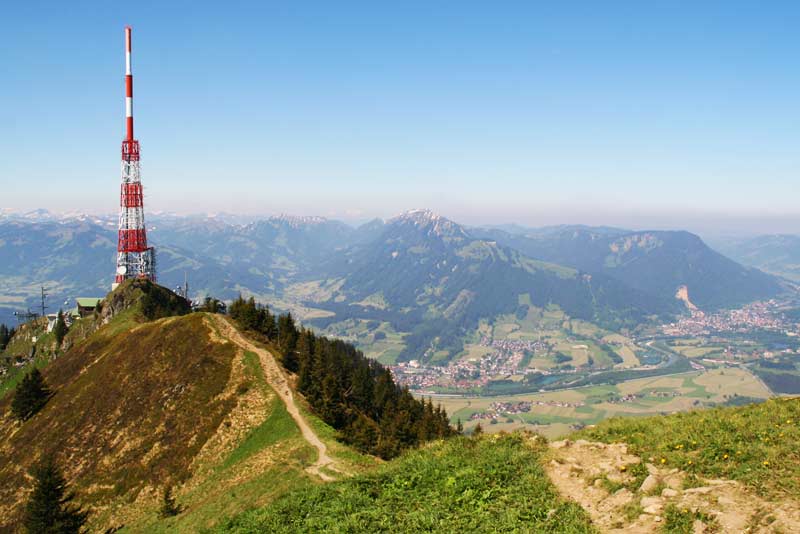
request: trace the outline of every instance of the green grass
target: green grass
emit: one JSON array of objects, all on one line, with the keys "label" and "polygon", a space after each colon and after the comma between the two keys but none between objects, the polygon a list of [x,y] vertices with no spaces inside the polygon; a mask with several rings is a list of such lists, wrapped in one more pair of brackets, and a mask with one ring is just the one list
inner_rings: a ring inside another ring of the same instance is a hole
[{"label": "green grass", "polygon": [[259,532],[285,533],[352,532],[594,532],[587,515],[578,505],[560,498],[541,467],[540,459],[547,447],[542,440],[533,441],[522,434],[487,436],[477,439],[460,437],[433,444],[421,450],[413,451],[373,472],[330,484],[290,492],[268,507],[244,513],[217,528],[216,532],[252,533]]},{"label": "green grass", "polygon": [[600,423],[597,427],[579,432],[577,436],[586,439],[607,442],[627,442],[633,453],[645,459],[653,458],[655,462],[682,469],[693,475],[716,478],[726,478],[741,481],[763,496],[777,498],[800,494],[800,449],[796,446],[800,439],[800,398],[788,399],[774,399],[760,404],[733,408],[719,408],[683,413],[662,417],[634,418],[615,418]]},{"label": "green grass", "polygon": [[26,374],[35,368],[43,369],[51,359],[49,355],[37,355],[32,362],[28,363],[22,367],[11,367],[6,375],[2,377],[2,381],[0,381],[0,398],[4,397],[8,392],[14,390],[18,384]]},{"label": "green grass", "polygon": [[[224,461],[221,465],[221,469],[226,469],[271,445],[287,439],[300,436],[300,432],[296,424],[288,412],[284,403],[273,392],[273,397],[270,414],[262,424],[252,430]],[[248,370],[248,374],[258,383],[258,387],[271,390],[264,379],[256,354],[248,351],[244,355],[245,365]]]},{"label": "green grass", "polygon": [[699,511],[694,512],[688,509],[682,509],[671,503],[665,508],[664,517],[664,523],[661,532],[665,534],[694,534],[694,522],[697,520],[701,521],[710,528],[709,532],[716,532],[716,522],[713,517]]}]

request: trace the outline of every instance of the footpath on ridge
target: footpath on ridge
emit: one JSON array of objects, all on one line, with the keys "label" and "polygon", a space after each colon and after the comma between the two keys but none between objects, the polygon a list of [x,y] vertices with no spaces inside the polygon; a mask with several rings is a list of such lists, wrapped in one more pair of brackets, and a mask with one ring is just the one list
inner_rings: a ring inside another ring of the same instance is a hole
[{"label": "footpath on ridge", "polygon": [[247,339],[223,317],[218,315],[212,315],[214,324],[219,327],[224,336],[244,350],[251,351],[258,356],[267,381],[285,404],[288,412],[299,428],[305,440],[318,451],[317,461],[305,470],[319,477],[325,481],[331,481],[336,479],[324,472],[323,468],[339,472],[334,461],[327,453],[327,447],[310,426],[301,413],[295,401],[288,379],[273,355],[267,350],[251,342]]}]

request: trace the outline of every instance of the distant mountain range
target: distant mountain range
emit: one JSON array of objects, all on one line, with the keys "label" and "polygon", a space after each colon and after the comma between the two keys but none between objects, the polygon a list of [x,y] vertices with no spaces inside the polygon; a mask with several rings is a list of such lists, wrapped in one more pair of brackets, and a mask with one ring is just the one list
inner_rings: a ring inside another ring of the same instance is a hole
[{"label": "distant mountain range", "polygon": [[[698,236],[685,232],[634,232],[622,229],[566,226],[529,230],[520,227],[468,228],[426,210],[413,210],[388,221],[373,220],[356,228],[324,218],[279,216],[260,220],[236,220],[234,216],[196,217],[153,215],[148,218],[149,239],[156,245],[160,284],[173,288],[188,279],[192,295],[231,299],[240,293],[251,294],[281,310],[289,309],[320,329],[345,321],[384,324],[403,338],[403,359],[436,353],[446,358],[459,352],[462,338],[482,320],[518,311],[527,306],[557,306],[568,315],[612,329],[635,325],[651,317],[667,318],[685,308],[674,296],[685,285],[691,302],[702,309],[728,307],[781,294],[789,288],[780,278],[737,263],[708,248]],[[77,216],[59,218],[43,211],[20,215],[0,214],[0,322],[13,322],[12,311],[36,306],[40,285],[49,288],[51,311],[76,296],[103,296],[110,286],[116,247],[116,223],[112,218]]]},{"label": "distant mountain range", "polygon": [[613,228],[593,228],[581,226],[558,226],[525,233],[511,233],[500,230],[473,230],[474,234],[485,239],[492,239],[506,246],[512,247],[529,256],[579,269],[586,272],[604,274],[652,296],[669,299],[674,297],[678,287],[686,286],[692,302],[701,309],[713,309],[736,306],[781,292],[783,285],[781,281],[756,269],[745,267],[712,250],[696,235],[683,231],[644,231],[636,232]]},{"label": "distant mountain range", "polygon": [[714,240],[713,245],[717,250],[743,264],[754,267],[769,273],[781,276],[800,283],[800,236],[794,235],[765,235],[751,238],[720,238]]},{"label": "distant mountain range", "polygon": [[450,358],[462,350],[459,339],[477,326],[480,319],[490,319],[499,315],[518,312],[521,307],[557,305],[570,316],[601,324],[612,329],[625,325],[633,325],[652,314],[665,315],[680,310],[677,301],[646,294],[601,273],[591,274],[575,269],[533,259],[508,246],[477,238],[465,228],[432,212],[420,210],[409,212],[384,223],[377,237],[347,248],[326,265],[326,277],[336,281],[313,305],[334,314],[326,318],[315,320],[315,324],[324,325],[349,319],[389,322],[397,332],[410,332],[401,359],[414,358],[425,352],[446,351]]}]

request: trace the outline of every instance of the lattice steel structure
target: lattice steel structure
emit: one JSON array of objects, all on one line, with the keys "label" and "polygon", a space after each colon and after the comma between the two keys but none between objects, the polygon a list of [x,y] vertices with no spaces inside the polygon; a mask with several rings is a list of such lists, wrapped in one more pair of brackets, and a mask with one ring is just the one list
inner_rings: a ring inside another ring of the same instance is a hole
[{"label": "lattice steel structure", "polygon": [[140,178],[140,155],[139,142],[134,138],[133,123],[133,80],[131,68],[131,27],[125,27],[126,56],[126,136],[122,143],[122,178],[120,198],[120,210],[118,230],[118,251],[116,275],[112,289],[125,280],[131,278],[145,278],[156,282],[156,268],[154,247],[148,247],[144,216],[143,190]]}]

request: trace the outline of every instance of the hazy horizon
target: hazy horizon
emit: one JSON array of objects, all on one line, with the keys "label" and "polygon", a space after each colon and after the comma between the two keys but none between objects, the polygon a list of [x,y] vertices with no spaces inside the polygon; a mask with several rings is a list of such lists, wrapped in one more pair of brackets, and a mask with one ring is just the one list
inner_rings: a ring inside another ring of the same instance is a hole
[{"label": "hazy horizon", "polygon": [[[719,214],[715,217],[695,214],[685,214],[678,219],[673,215],[655,214],[645,217],[602,216],[602,214],[587,218],[567,219],[558,214],[547,215],[539,214],[526,218],[483,217],[479,214],[471,213],[457,215],[422,206],[396,212],[369,216],[353,211],[341,213],[310,213],[279,211],[271,212],[235,213],[222,211],[198,212],[181,212],[150,210],[150,215],[154,217],[172,216],[181,217],[207,217],[238,218],[242,220],[255,220],[278,216],[305,217],[321,217],[346,223],[354,227],[379,219],[388,220],[411,210],[426,209],[460,224],[471,227],[495,227],[516,226],[528,229],[565,225],[579,225],[597,227],[614,227],[636,231],[651,230],[685,230],[710,238],[739,237],[751,237],[769,234],[800,234],[800,217],[748,218],[744,217],[728,218]],[[40,207],[32,210],[27,210],[0,206],[0,216],[9,214],[19,216],[44,210],[56,217],[67,217],[81,215],[113,218],[118,215],[110,211],[74,210],[58,211]]]}]

